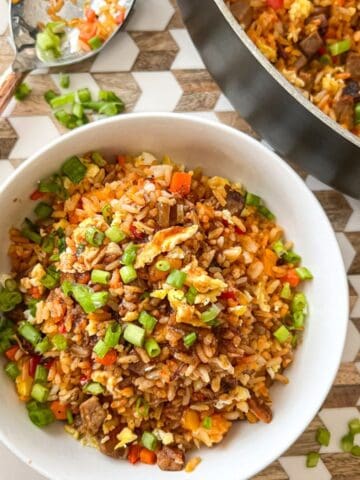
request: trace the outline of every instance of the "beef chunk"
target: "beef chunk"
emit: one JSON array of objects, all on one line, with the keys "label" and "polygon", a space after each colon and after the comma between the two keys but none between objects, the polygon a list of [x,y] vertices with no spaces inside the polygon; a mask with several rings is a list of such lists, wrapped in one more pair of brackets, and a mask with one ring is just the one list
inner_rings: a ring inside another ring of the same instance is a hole
[{"label": "beef chunk", "polygon": [[230,189],[227,194],[226,201],[226,209],[228,209],[232,215],[240,215],[243,209],[245,204],[245,200],[244,196],[237,191],[235,190]]},{"label": "beef chunk", "polygon": [[297,60],[294,65],[294,67],[296,71],[300,70],[307,64],[308,60],[308,59],[305,55],[301,54],[301,55]]},{"label": "beef chunk", "polygon": [[252,20],[253,16],[253,11],[251,6],[250,5],[250,0],[238,0],[230,5],[230,8],[233,14],[240,24],[242,24],[244,28],[247,28],[250,24]]},{"label": "beef chunk", "polygon": [[313,15],[309,17],[307,23],[312,23],[316,24],[320,33],[321,34],[325,34],[328,24],[328,20],[327,16],[323,13],[318,13],[320,14]]},{"label": "beef chunk", "polygon": [[96,435],[104,421],[106,416],[106,412],[101,405],[99,400],[96,396],[92,396],[92,397],[85,401],[80,405],[80,413],[82,421],[84,432],[92,435]]},{"label": "beef chunk", "polygon": [[347,55],[346,64],[346,70],[350,73],[353,80],[355,80],[360,81],[360,53],[351,52]]},{"label": "beef chunk", "polygon": [[354,97],[348,95],[344,95],[334,104],[334,109],[337,121],[342,124],[345,124],[348,128],[352,128],[354,119]]},{"label": "beef chunk", "polygon": [[351,80],[349,80],[343,90],[342,95],[349,95],[353,97],[354,97],[355,100],[358,100],[360,97],[360,85],[357,81]]},{"label": "beef chunk", "polygon": [[177,448],[171,448],[164,446],[157,455],[157,464],[161,470],[170,471],[178,471],[182,470],[184,466],[185,460],[184,452]]},{"label": "beef chunk", "polygon": [[238,383],[236,378],[232,376],[227,376],[221,379],[221,389],[226,393],[230,392],[232,390],[236,387]]},{"label": "beef chunk", "polygon": [[301,49],[307,57],[311,57],[316,54],[319,49],[323,46],[323,40],[317,31],[309,35],[300,42],[300,47]]}]

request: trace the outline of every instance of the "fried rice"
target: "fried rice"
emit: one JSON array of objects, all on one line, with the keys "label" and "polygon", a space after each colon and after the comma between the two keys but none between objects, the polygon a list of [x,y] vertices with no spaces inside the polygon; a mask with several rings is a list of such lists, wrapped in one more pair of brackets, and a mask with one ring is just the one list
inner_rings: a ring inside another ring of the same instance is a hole
[{"label": "fried rice", "polygon": [[360,135],[360,5],[354,0],[227,0],[226,2],[253,42],[275,67],[314,104],[342,126],[356,135]]},{"label": "fried rice", "polygon": [[[9,254],[12,264],[11,274],[3,275],[0,297],[0,350],[9,359],[4,370],[14,382],[20,400],[25,402],[30,419],[37,427],[44,427],[55,420],[63,421],[67,432],[111,457],[157,465],[164,470],[182,470],[185,466],[185,451],[204,446],[211,447],[222,441],[234,421],[269,422],[273,419],[270,387],[276,382],[289,383],[283,371],[292,363],[295,349],[303,331],[307,308],[306,296],[296,289],[303,280],[312,279],[309,269],[299,266],[301,259],[260,197],[247,191],[244,186],[220,177],[207,177],[199,168],[189,171],[166,156],[160,163],[151,153],[105,160],[99,151],[67,159],[60,172],[40,181],[30,198],[36,203],[34,220],[26,219],[21,228],[11,228]],[[201,460],[196,457],[186,468],[190,472]]]}]

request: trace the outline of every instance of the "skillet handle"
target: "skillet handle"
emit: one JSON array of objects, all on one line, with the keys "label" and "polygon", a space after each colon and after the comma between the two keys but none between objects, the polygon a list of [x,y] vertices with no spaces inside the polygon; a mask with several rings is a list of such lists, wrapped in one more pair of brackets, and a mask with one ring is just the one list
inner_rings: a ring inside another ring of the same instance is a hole
[{"label": "skillet handle", "polygon": [[14,93],[18,85],[20,85],[23,80],[27,74],[27,72],[14,72],[10,66],[0,78],[0,114],[2,114],[6,108]]}]

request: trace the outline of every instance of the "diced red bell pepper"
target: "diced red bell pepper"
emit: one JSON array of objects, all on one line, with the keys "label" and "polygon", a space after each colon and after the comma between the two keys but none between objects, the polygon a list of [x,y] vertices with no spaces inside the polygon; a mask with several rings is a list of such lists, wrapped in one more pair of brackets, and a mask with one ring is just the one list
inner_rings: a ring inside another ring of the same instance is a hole
[{"label": "diced red bell pepper", "polygon": [[233,291],[229,290],[221,293],[220,298],[221,299],[226,300],[233,299],[231,300],[236,300],[236,293]]},{"label": "diced red bell pepper", "polygon": [[15,356],[20,347],[17,345],[15,345],[6,350],[5,355],[10,361],[14,361],[15,360]]},{"label": "diced red bell pepper", "polygon": [[44,197],[45,194],[44,193],[39,191],[40,190],[36,190],[30,195],[30,199],[34,201],[38,200]]},{"label": "diced red bell pepper", "polygon": [[139,231],[134,225],[133,225],[130,226],[130,231],[132,235],[135,239],[143,239],[145,235],[144,233]]},{"label": "diced red bell pepper", "polygon": [[29,361],[29,375],[34,378],[36,369],[39,364],[41,360],[41,357],[37,355],[35,355],[31,357]]},{"label": "diced red bell pepper", "polygon": [[242,231],[239,227],[235,225],[234,229],[236,233],[240,235],[244,235],[246,233]]},{"label": "diced red bell pepper", "polygon": [[139,445],[131,445],[129,448],[128,455],[127,457],[130,463],[134,464],[138,462],[140,458],[140,452],[142,447]]},{"label": "diced red bell pepper", "polygon": [[280,279],[285,283],[287,283],[286,282],[290,284],[290,286],[295,287],[300,283],[300,278],[297,273],[295,269],[291,269],[286,273],[287,274]]}]

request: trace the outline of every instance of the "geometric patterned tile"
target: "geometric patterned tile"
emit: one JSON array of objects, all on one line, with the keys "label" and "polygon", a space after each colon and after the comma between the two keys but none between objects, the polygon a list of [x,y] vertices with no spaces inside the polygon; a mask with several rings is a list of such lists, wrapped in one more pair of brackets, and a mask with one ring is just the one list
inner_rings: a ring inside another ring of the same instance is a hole
[{"label": "geometric patterned tile", "polygon": [[345,231],[347,232],[358,231],[360,230],[360,200],[356,199],[346,196],[346,198],[353,210],[353,212],[350,217],[345,227]]},{"label": "geometric patterned tile", "polygon": [[330,391],[323,405],[324,408],[336,408],[351,407],[356,405],[357,401],[360,396],[360,384],[355,385],[333,386]]},{"label": "geometric patterned tile", "polygon": [[133,75],[142,92],[138,101],[133,111],[173,111],[181,96],[182,90],[180,86],[174,77],[170,72],[133,72]]},{"label": "geometric patterned tile", "polygon": [[252,480],[289,480],[289,477],[280,464],[279,461],[275,461],[277,462],[274,462],[269,466],[253,477],[252,476]]},{"label": "geometric patterned tile", "polygon": [[322,446],[320,450],[321,453],[326,453],[341,452],[340,440],[347,432],[347,425],[349,421],[355,418],[359,418],[359,410],[355,407],[350,407],[346,408],[330,408],[322,409],[319,413],[320,417],[327,429],[331,432],[331,436],[329,446]]},{"label": "geometric patterned tile", "polygon": [[170,30],[170,33],[179,47],[179,51],[176,57],[171,66],[171,69],[175,70],[176,69],[205,69],[203,62],[196,48],[193,43],[191,38],[189,34],[185,28],[181,29],[176,29]]},{"label": "geometric patterned tile", "polygon": [[345,343],[345,345],[342,357],[342,362],[350,362],[354,361],[359,351],[360,347],[360,334],[355,326],[351,320],[349,320],[348,325],[347,333]]},{"label": "geometric patterned tile", "polygon": [[26,83],[32,88],[31,94],[24,101],[16,101],[10,116],[17,116],[32,115],[35,110],[38,115],[49,115],[51,111],[51,107],[49,105],[44,99],[44,94],[47,90],[56,89],[56,84],[49,75],[40,74],[38,75],[29,75],[26,79]]},{"label": "geometric patterned tile", "polygon": [[4,159],[8,157],[17,140],[17,135],[15,131],[9,122],[6,118],[0,118],[0,159]]},{"label": "geometric patterned tile", "polygon": [[355,292],[356,299],[354,304],[350,313],[351,318],[360,318],[360,275],[348,275],[348,278],[351,285],[355,291],[356,293]]},{"label": "geometric patterned tile", "polygon": [[252,128],[237,112],[233,111],[215,111],[216,115],[221,122],[232,127],[237,129],[257,139],[260,138]]},{"label": "geometric patterned tile", "polygon": [[360,231],[356,232],[348,232],[345,234],[348,240],[351,244],[353,248],[356,253],[355,258],[354,258],[348,271],[348,273],[353,274],[360,274]]},{"label": "geometric patterned tile", "polygon": [[318,428],[324,426],[318,415],[312,421],[307,428],[291,447],[282,455],[285,456],[290,456],[305,455],[311,451],[319,452],[319,446],[315,438],[316,432]]},{"label": "geometric patterned tile", "polygon": [[342,231],[345,227],[349,219],[352,212],[352,209],[349,204],[341,193],[334,190],[327,190],[325,191],[318,191],[314,192],[316,197],[317,197],[325,211],[335,231]]},{"label": "geometric patterned tile", "polygon": [[339,232],[335,234],[341,251],[344,264],[346,271],[349,271],[349,269],[356,255],[356,252],[352,244],[344,233],[340,232]]},{"label": "geometric patterned tile", "polygon": [[160,71],[169,70],[179,50],[178,46],[168,31],[163,32],[131,32],[130,34],[132,39],[140,51],[133,67],[133,71]]},{"label": "geometric patterned tile", "polygon": [[179,112],[190,111],[204,111],[213,110],[220,95],[220,91],[217,85],[206,70],[173,70],[172,72],[184,92],[179,102],[176,106],[175,111]]},{"label": "geometric patterned tile", "polygon": [[331,480],[331,475],[323,463],[321,459],[318,462],[317,466],[313,468],[306,468],[306,456],[294,456],[292,457],[283,457],[279,459],[279,461],[291,480]]},{"label": "geometric patterned tile", "polygon": [[161,31],[165,29],[175,11],[175,10],[168,0],[141,0],[136,2],[136,6],[127,26],[127,31]]},{"label": "geometric patterned tile", "polygon": [[109,45],[102,50],[96,58],[91,67],[90,72],[107,72],[130,71],[134,63],[139,52],[139,49],[134,42],[130,35],[126,32],[119,32]]},{"label": "geometric patterned tile", "polygon": [[[0,35],[3,35],[5,32],[7,28],[8,24],[8,16],[6,15],[0,15]],[[2,11],[6,11],[8,7],[7,2],[6,0],[0,0],[0,12]]]},{"label": "geometric patterned tile", "polygon": [[177,0],[170,0],[171,5],[175,8],[175,12],[167,26],[168,31],[169,30],[174,29],[185,28],[179,8],[177,8]]},{"label": "geometric patterned tile", "polygon": [[223,94],[221,94],[214,108],[215,112],[228,112],[235,111],[234,107],[232,105],[225,95]]},{"label": "geometric patterned tile", "polygon": [[327,468],[331,474],[333,480],[360,480],[360,463],[359,458],[353,456],[347,453],[340,453],[336,454],[326,454],[322,455],[322,459]]},{"label": "geometric patterned tile", "polygon": [[318,191],[324,191],[331,190],[331,187],[330,187],[316,178],[311,175],[309,175],[306,180],[306,184],[313,192]]}]

